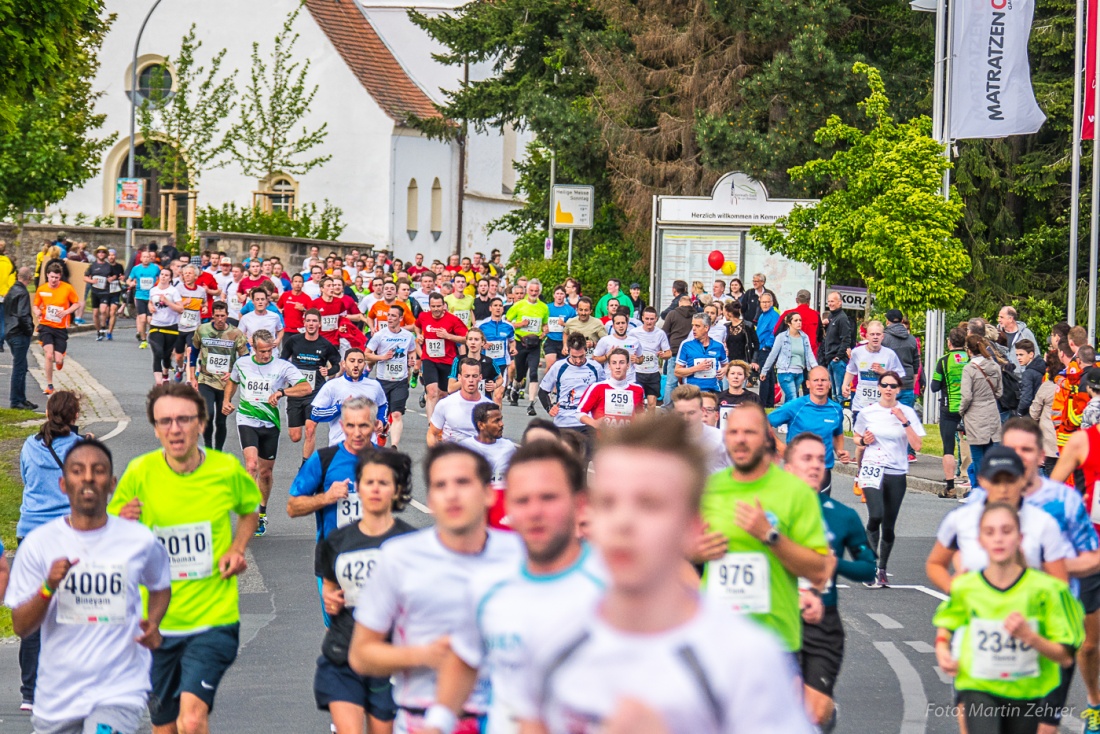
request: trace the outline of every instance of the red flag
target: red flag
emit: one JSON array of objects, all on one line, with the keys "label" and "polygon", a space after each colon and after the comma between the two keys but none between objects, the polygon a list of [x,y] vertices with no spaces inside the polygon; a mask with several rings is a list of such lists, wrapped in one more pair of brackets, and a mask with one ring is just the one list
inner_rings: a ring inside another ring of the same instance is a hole
[{"label": "red flag", "polygon": [[1082,140],[1090,140],[1094,138],[1095,122],[1094,117],[1095,105],[1096,81],[1095,77],[1096,63],[1097,19],[1098,0],[1088,0],[1087,7],[1085,69],[1085,77],[1084,114],[1082,120]]}]

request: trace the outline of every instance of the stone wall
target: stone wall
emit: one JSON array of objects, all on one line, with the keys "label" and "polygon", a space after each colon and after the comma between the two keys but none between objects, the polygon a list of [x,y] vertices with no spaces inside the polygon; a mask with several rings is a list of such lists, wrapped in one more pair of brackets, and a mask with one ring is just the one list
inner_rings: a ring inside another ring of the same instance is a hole
[{"label": "stone wall", "polygon": [[[285,264],[290,263],[292,268],[298,268],[315,244],[323,256],[332,251],[345,255],[354,249],[367,254],[373,252],[373,246],[365,243],[353,243],[237,233],[213,232],[198,232],[199,250],[225,251],[237,262],[246,257],[252,244],[258,244],[263,257],[278,256]],[[101,245],[116,249],[122,260],[125,246],[125,229],[59,225],[29,224],[24,226],[19,246],[14,248],[15,228],[13,224],[0,222],[0,239],[8,244],[7,254],[18,264],[33,264],[34,258],[44,243],[51,242],[62,232],[68,240],[88,242],[90,251]],[[155,241],[161,248],[169,241],[170,233],[166,231],[135,229],[133,233],[134,248],[141,247]]]}]

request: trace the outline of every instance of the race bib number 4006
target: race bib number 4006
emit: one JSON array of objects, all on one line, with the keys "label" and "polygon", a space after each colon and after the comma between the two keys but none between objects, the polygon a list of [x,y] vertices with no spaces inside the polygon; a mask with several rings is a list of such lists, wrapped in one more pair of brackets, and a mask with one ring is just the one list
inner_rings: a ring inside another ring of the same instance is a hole
[{"label": "race bib number 4006", "polygon": [[124,563],[103,563],[87,560],[83,560],[70,569],[57,591],[57,621],[61,624],[109,625],[124,624],[127,614],[127,569]]},{"label": "race bib number 4006", "polygon": [[729,553],[721,559],[707,562],[707,595],[718,601],[727,608],[734,612],[765,614],[771,612],[770,579],[768,561],[764,553]]},{"label": "race bib number 4006", "polygon": [[209,577],[213,570],[213,556],[211,522],[205,521],[200,523],[153,528],[154,534],[168,552],[170,564],[171,578],[175,580],[189,580]]}]

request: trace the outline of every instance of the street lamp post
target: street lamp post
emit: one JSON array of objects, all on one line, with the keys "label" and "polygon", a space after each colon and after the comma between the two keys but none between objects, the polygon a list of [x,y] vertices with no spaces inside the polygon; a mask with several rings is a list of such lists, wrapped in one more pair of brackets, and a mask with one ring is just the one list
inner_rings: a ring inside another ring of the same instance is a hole
[{"label": "street lamp post", "polygon": [[[131,73],[129,135],[128,164],[127,174],[128,178],[135,178],[135,139],[137,95],[137,64],[140,41],[150,17],[162,0],[155,0],[142,22],[134,47],[132,60]],[[126,217],[125,262],[127,268],[132,260],[133,246],[133,217]],[[142,202],[142,212],[144,207]]]}]

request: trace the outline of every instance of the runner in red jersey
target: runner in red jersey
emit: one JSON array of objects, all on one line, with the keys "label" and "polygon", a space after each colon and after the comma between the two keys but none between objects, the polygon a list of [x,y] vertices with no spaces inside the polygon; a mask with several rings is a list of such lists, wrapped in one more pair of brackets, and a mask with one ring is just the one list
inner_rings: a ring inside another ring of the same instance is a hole
[{"label": "runner in red jersey", "polygon": [[347,306],[342,297],[342,283],[333,278],[327,276],[322,279],[321,290],[322,294],[320,298],[314,299],[309,306],[318,310],[321,315],[321,336],[327,340],[335,346],[339,347],[339,325],[340,317],[347,312]]},{"label": "runner in red jersey", "polygon": [[217,281],[212,273],[207,271],[200,271],[195,283],[206,291],[206,296],[201,311],[201,318],[204,322],[209,320],[212,316],[212,309],[214,300],[224,300],[225,297]]},{"label": "runner in red jersey", "polygon": [[257,258],[253,258],[248,264],[248,271],[245,276],[240,282],[238,290],[248,293],[254,288],[262,286],[264,282],[270,279],[262,275],[262,262]]},{"label": "runner in red jersey", "polygon": [[584,424],[596,429],[607,426],[625,425],[644,409],[645,403],[644,389],[636,383],[630,382],[627,378],[631,358],[626,349],[617,346],[609,353],[607,362],[610,378],[600,382],[589,385],[583,394],[578,409],[578,418]]},{"label": "runner in red jersey", "polygon": [[290,334],[302,332],[304,325],[304,312],[311,307],[314,299],[302,291],[304,284],[304,277],[300,274],[296,274],[292,277],[290,290],[285,291],[278,299],[277,305],[283,317],[286,333]]},{"label": "runner in red jersey", "polygon": [[421,313],[416,320],[417,342],[421,349],[422,364],[421,371],[427,394],[425,407],[430,421],[436,402],[443,396],[447,395],[448,381],[454,361],[457,356],[457,344],[464,343],[467,330],[465,323],[447,311],[443,297],[440,293],[432,293],[429,298],[429,310]]}]

